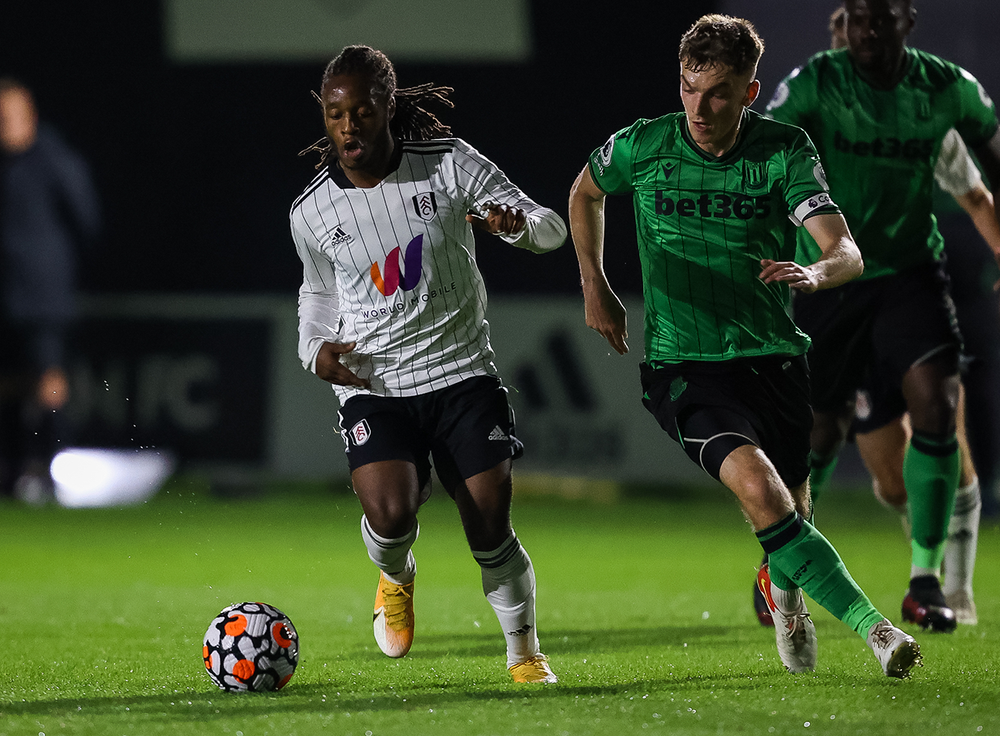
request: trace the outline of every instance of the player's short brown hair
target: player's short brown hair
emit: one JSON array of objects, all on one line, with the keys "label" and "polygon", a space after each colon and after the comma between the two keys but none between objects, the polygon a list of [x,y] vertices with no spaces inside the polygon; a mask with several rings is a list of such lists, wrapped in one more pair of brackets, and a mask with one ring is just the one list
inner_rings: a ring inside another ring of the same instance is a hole
[{"label": "player's short brown hair", "polygon": [[720,14],[710,14],[700,17],[682,37],[679,50],[679,60],[696,71],[716,66],[727,66],[738,74],[755,73],[757,64],[764,50],[764,44],[751,21]]}]

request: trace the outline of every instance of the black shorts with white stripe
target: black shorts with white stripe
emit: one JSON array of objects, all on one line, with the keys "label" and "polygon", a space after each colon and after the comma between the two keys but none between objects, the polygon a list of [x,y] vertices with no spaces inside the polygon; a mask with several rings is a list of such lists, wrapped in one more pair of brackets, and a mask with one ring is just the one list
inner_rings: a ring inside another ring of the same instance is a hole
[{"label": "black shorts with white stripe", "polygon": [[404,460],[416,466],[421,489],[430,481],[431,460],[444,487],[450,493],[463,480],[494,467],[508,458],[519,458],[523,452],[523,444],[516,438],[513,415],[506,390],[496,376],[476,376],[450,387],[411,397],[385,397],[366,394],[353,396],[345,402],[338,414],[350,470],[375,461]]},{"label": "black shorts with white stripe", "polygon": [[690,458],[718,480],[722,463],[728,454],[741,445],[750,444],[760,447],[774,465],[783,481],[789,487],[798,486],[808,478],[809,436],[812,425],[812,414],[809,402],[809,370],[804,356],[776,355],[736,359],[717,363],[692,361],[652,366],[642,362],[640,369],[644,404],[665,431],[680,444]]}]

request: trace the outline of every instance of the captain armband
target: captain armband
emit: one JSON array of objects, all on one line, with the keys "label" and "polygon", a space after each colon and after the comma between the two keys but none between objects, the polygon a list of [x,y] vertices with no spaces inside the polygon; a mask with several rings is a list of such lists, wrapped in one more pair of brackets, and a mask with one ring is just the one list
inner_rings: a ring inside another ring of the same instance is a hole
[{"label": "captain armband", "polygon": [[806,219],[820,210],[829,209],[831,213],[836,211],[837,206],[826,191],[822,193],[812,196],[801,202],[789,216],[789,218],[797,227],[801,227]]}]

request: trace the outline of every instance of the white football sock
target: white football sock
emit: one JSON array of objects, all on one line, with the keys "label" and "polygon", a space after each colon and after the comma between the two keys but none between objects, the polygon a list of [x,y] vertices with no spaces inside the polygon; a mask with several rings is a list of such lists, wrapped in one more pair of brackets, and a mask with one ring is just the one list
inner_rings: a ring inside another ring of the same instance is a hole
[{"label": "white football sock", "polygon": [[419,524],[415,523],[413,529],[405,536],[393,539],[383,537],[375,533],[371,528],[364,514],[361,521],[361,532],[370,558],[390,582],[399,585],[406,585],[414,580],[416,569],[414,556],[410,550],[419,535]]},{"label": "white football sock", "polygon": [[486,598],[493,608],[505,636],[507,648],[507,667],[513,666],[539,653],[539,646],[535,624],[535,575],[530,559],[513,532],[511,537],[495,550],[487,552],[473,551],[473,556],[481,567],[483,587]]},{"label": "white football sock", "polygon": [[802,589],[797,587],[792,590],[787,591],[782,589],[771,583],[771,595],[775,605],[780,612],[787,615],[798,611],[802,598]]},{"label": "white football sock", "polygon": [[972,582],[978,538],[978,531],[982,504],[978,477],[968,485],[958,489],[953,513],[949,525],[944,562],[945,581],[942,589],[946,596],[963,590],[972,598]]}]

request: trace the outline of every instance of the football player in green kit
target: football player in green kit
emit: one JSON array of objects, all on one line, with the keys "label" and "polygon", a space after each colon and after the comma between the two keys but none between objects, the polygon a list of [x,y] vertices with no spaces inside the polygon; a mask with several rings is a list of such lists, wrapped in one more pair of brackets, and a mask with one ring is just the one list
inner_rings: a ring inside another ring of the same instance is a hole
[{"label": "football player in green kit", "polygon": [[[820,53],[781,83],[767,111],[774,119],[801,126],[810,134],[826,167],[831,194],[843,212],[865,260],[865,274],[849,285],[820,294],[799,295],[795,301],[796,322],[813,338],[812,350],[814,423],[811,458],[813,484],[825,482],[847,433],[843,410],[868,371],[890,379],[902,389],[914,433],[903,464],[912,536],[911,580],[902,605],[903,620],[934,631],[954,631],[957,621],[940,588],[940,570],[958,483],[960,463],[955,423],[961,343],[942,261],[943,242],[931,213],[934,170],[944,137],[954,127],[979,159],[992,185],[996,207],[1000,202],[1000,136],[995,107],[983,88],[965,69],[905,45],[916,16],[910,0],[847,0],[847,49]],[[799,234],[800,251],[808,258],[818,253],[817,244]]]},{"label": "football player in green kit", "polygon": [[[643,277],[645,310],[645,361],[640,367],[645,406],[694,461],[734,492],[771,562],[760,573],[774,615],[778,653],[789,672],[808,672],[816,667],[816,633],[804,601],[802,590],[867,640],[887,676],[905,677],[920,660],[918,644],[879,613],[849,574],[833,546],[809,523],[808,458],[811,415],[805,354],[810,342],[787,315],[790,289],[813,291],[841,285],[862,273],[862,261],[845,222],[829,195],[817,154],[803,130],[769,120],[747,110],[760,90],[754,75],[763,45],[749,21],[711,14],[700,19],[681,39],[680,89],[684,112],[641,121],[613,135],[590,159],[572,186],[569,207],[571,229],[580,265],[587,323],[622,354],[628,351],[626,313],[604,274],[604,207],[607,194],[632,194]],[[810,266],[794,263],[796,226],[806,227],[823,251]]]}]

